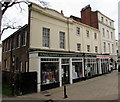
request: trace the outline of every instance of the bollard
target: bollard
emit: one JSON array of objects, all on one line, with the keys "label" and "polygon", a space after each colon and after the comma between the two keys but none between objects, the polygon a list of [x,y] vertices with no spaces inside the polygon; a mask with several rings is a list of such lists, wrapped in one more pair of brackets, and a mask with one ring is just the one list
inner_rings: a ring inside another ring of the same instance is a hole
[{"label": "bollard", "polygon": [[14,96],[15,95],[14,92],[14,83],[12,83],[12,95]]},{"label": "bollard", "polygon": [[66,85],[64,85],[64,98],[68,98],[66,90]]}]

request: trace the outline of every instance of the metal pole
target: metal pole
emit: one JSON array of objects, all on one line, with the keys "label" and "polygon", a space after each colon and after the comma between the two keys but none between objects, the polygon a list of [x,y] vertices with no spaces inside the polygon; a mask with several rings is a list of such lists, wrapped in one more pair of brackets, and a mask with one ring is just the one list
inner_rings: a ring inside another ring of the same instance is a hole
[{"label": "metal pole", "polygon": [[2,33],[1,30],[2,18],[2,8],[1,10],[2,6],[2,3],[0,1],[0,40],[1,42],[1,37]]},{"label": "metal pole", "polygon": [[64,98],[68,98],[66,90],[66,85],[64,85]]}]

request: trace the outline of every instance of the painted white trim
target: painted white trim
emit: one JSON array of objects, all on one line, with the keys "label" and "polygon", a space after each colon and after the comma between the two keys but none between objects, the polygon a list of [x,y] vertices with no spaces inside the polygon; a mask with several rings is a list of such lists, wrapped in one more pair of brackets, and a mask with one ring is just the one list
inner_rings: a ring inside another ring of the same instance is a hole
[{"label": "painted white trim", "polygon": [[39,61],[35,64],[38,64],[37,67],[38,65],[37,70],[37,92],[40,92],[41,90],[41,59],[39,57],[37,61]]},{"label": "painted white trim", "polygon": [[74,83],[73,82],[72,73],[72,58],[70,58],[70,62],[69,60],[70,66],[69,70],[70,76],[70,84]]},{"label": "painted white trim", "polygon": [[59,75],[60,87],[62,86],[62,68],[61,65],[62,67],[61,62],[61,58],[59,58]]}]

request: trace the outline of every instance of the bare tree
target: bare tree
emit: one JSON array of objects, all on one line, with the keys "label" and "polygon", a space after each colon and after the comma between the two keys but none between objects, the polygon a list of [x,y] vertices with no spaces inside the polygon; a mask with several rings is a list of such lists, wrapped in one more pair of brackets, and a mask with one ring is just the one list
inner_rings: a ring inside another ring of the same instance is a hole
[{"label": "bare tree", "polygon": [[[2,22],[2,18],[5,13],[7,10],[15,5],[19,5],[19,8],[22,12],[23,10],[21,6],[22,3],[24,3],[28,5],[32,3],[30,0],[13,0],[15,1],[11,0],[2,0],[4,1],[0,2],[0,39],[1,41],[1,37],[4,31],[8,29],[18,29],[22,26],[19,25],[17,26],[11,25],[10,26],[8,22],[7,25],[3,28],[1,28]],[[48,7],[48,3],[44,1],[40,0],[34,0],[34,4],[36,2],[41,5],[45,7]]]}]

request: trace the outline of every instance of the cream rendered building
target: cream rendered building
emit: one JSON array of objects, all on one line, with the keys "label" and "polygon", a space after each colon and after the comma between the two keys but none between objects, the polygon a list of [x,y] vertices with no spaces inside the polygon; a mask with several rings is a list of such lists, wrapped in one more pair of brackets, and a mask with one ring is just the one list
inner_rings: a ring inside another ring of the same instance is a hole
[{"label": "cream rendered building", "polygon": [[[48,89],[48,88],[61,86],[64,84],[69,83],[71,84],[77,80],[87,77],[91,77],[92,76],[97,75],[108,72],[109,68],[109,57],[108,57],[104,55],[104,62],[101,62],[101,56],[102,58],[100,47],[101,47],[100,43],[100,33],[98,29],[89,26],[82,23],[76,21],[70,18],[65,17],[63,14],[51,9],[47,8],[43,8],[35,4],[32,4],[29,8],[30,12],[29,17],[30,35],[29,56],[29,71],[37,71],[38,92],[42,90]],[[102,68],[103,64],[106,64],[106,68],[105,66],[103,71]],[[114,43],[113,41],[109,44]]]},{"label": "cream rendered building", "polygon": [[115,48],[116,50],[115,39],[115,34],[114,21],[104,15],[100,12],[98,10],[98,24],[100,32],[101,37],[100,35],[101,42],[100,45],[101,43],[100,47],[101,45],[101,52],[102,54],[106,54],[106,53],[110,54],[111,58],[112,58],[116,61],[117,60],[116,56],[117,54]]}]

